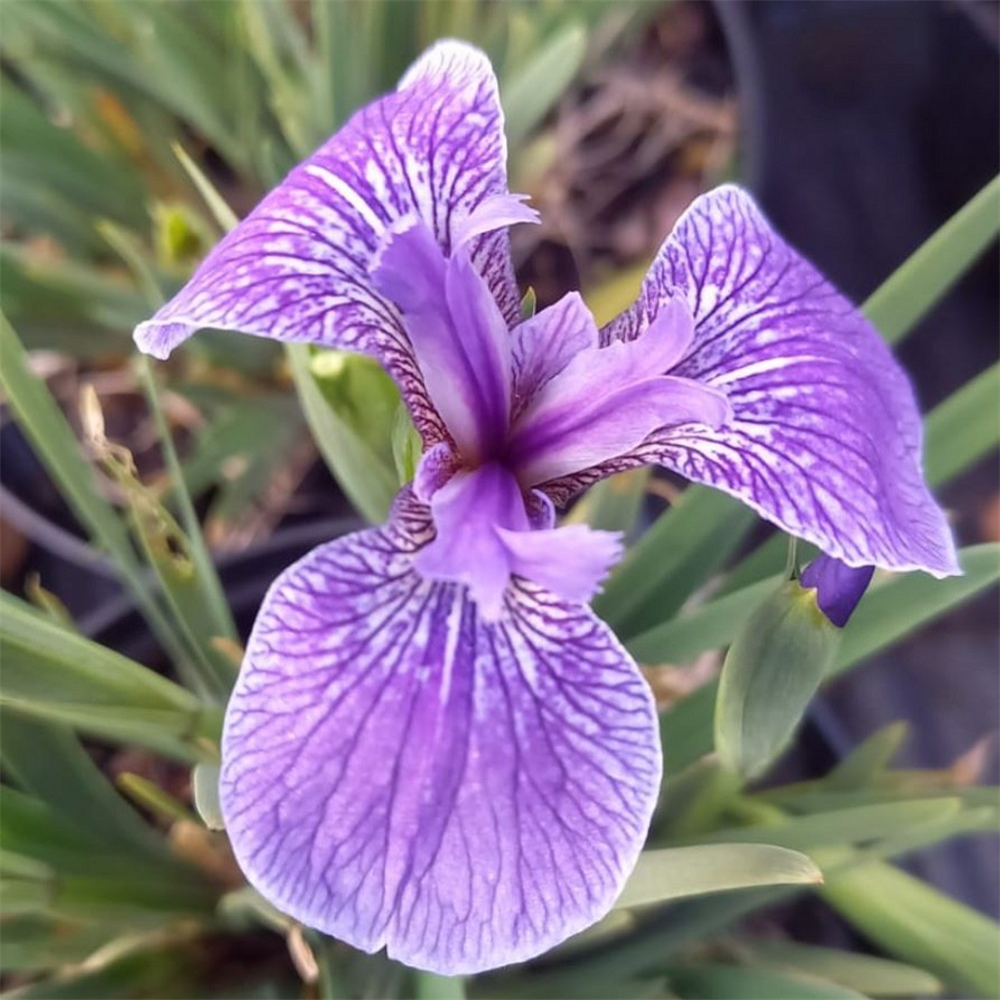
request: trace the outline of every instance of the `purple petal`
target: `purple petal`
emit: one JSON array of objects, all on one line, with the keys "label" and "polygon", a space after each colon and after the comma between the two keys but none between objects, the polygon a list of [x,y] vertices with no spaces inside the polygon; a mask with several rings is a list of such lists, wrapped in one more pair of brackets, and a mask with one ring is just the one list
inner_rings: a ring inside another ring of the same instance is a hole
[{"label": "purple petal", "polygon": [[801,575],[799,584],[806,589],[816,589],[818,606],[827,618],[838,627],[845,627],[871,581],[874,570],[873,566],[849,567],[839,560],[821,555],[808,565]]},{"label": "purple petal", "polygon": [[556,376],[545,382],[516,422],[508,448],[508,460],[523,483],[540,484],[587,469],[630,452],[663,426],[696,424],[714,428],[728,419],[731,411],[724,392],[688,379],[662,375],[686,349],[691,339],[691,318],[684,307],[671,307],[668,314],[669,322],[655,322],[637,340],[612,343],[605,347],[578,352]]},{"label": "purple petal", "polygon": [[[942,577],[959,571],[946,521],[926,488],[921,471],[921,421],[908,380],[875,330],[843,296],[774,232],[746,193],[729,185],[703,196],[690,207],[662,248],[634,307],[601,332],[607,342],[637,338],[675,296],[684,297],[695,318],[695,342],[672,374],[724,391],[733,408],[733,419],[720,428],[679,428],[660,431],[631,456],[634,463],[658,462],[695,481],[712,485],[742,499],[766,518],[852,566],[875,564],[898,570],[923,569]],[[552,494],[587,482],[586,476],[573,483],[554,484]],[[622,467],[620,462],[599,471],[605,475]]]},{"label": "purple petal", "polygon": [[517,326],[512,333],[512,354],[514,391],[513,412],[518,415],[544,385],[565,369],[572,359],[580,352],[598,347],[598,331],[592,315],[579,294],[574,291]]},{"label": "purple petal", "polygon": [[[395,310],[372,288],[368,270],[383,235],[400,218],[419,217],[429,226],[447,253],[457,237],[468,238],[467,220],[506,191],[504,126],[493,72],[485,55],[460,42],[441,42],[426,53],[404,77],[397,90],[356,113],[336,135],[300,166],[212,251],[182,291],[134,333],[139,348],[162,358],[200,327],[220,327],[288,341],[302,341],[367,353],[379,359],[402,387],[420,429],[440,439],[440,421],[429,404],[405,334]],[[469,247],[474,266],[482,274],[508,325],[516,323],[520,305],[505,231],[474,236]]]},{"label": "purple petal", "polygon": [[417,467],[413,483],[414,495],[423,503],[429,503],[432,496],[446,484],[459,470],[460,466],[450,446],[444,442],[440,442],[423,453]]},{"label": "purple petal", "polygon": [[408,220],[386,236],[372,267],[372,278],[377,289],[398,306],[431,402],[443,419],[464,460],[475,463],[495,454],[504,440],[508,424],[511,387],[511,347],[507,325],[481,276],[476,272],[463,248],[447,259],[429,228],[420,221]]},{"label": "purple petal", "polygon": [[429,499],[436,535],[415,557],[415,569],[427,579],[460,583],[466,586],[483,619],[496,622],[504,612],[506,595],[513,576],[524,578],[569,601],[586,602],[593,596],[613,563],[623,554],[619,535],[581,526],[552,528],[553,510],[542,494],[534,492],[526,499],[515,477],[501,465],[493,462],[474,470],[458,472]]},{"label": "purple petal", "polygon": [[594,530],[584,525],[572,525],[559,528],[519,532],[497,529],[510,558],[512,572],[570,601],[587,604],[595,595],[610,569],[622,557],[623,547],[620,533]]},{"label": "purple petal", "polygon": [[537,224],[540,220],[538,212],[524,203],[529,196],[517,194],[504,193],[491,196],[483,200],[470,215],[459,221],[452,234],[452,248],[456,249],[465,245],[476,237],[488,233],[522,223]]},{"label": "purple petal", "polygon": [[420,551],[415,560],[416,570],[427,579],[461,583],[467,587],[482,616],[493,622],[500,617],[512,571],[508,548],[496,529],[502,527],[517,532],[529,530],[529,520],[518,482],[498,464],[492,463],[470,472],[459,472],[434,494],[430,502],[436,537]]},{"label": "purple petal", "polygon": [[222,808],[237,859],[253,885],[277,907],[303,923],[370,952],[382,947],[403,963],[445,974],[467,974],[531,958],[598,920],[610,909],[637,857],[657,796],[661,762],[654,705],[642,676],[611,632],[587,610],[519,584],[512,592],[503,624],[486,625],[458,586],[426,582],[411,570],[412,554],[429,529],[402,511],[393,526],[346,537],[316,550],[277,579],[260,612],[227,716],[223,743]]}]

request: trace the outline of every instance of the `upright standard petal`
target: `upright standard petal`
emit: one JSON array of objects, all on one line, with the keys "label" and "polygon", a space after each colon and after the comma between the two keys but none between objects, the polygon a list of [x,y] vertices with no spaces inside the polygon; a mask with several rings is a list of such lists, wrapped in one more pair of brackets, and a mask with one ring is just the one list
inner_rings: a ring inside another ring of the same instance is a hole
[{"label": "upright standard petal", "polygon": [[512,332],[513,397],[512,404],[512,416],[516,418],[546,384],[562,372],[579,353],[598,347],[599,333],[592,315],[578,292],[572,292],[518,325]]},{"label": "upright standard petal", "polygon": [[447,253],[457,239],[469,239],[470,224],[478,234],[468,241],[472,261],[486,281],[508,325],[517,322],[519,301],[505,231],[483,232],[476,211],[485,203],[488,218],[506,189],[503,121],[493,72],[484,54],[460,42],[441,42],[426,53],[403,78],[397,91],[360,110],[316,153],[296,168],[255,210],[213,249],[188,284],[134,335],[140,348],[161,358],[200,327],[219,327],[289,341],[301,341],[367,353],[379,359],[402,387],[420,428],[441,438],[440,422],[430,405],[397,312],[372,286],[368,270],[385,232],[399,219],[415,215],[427,224]]},{"label": "upright standard petal", "polygon": [[511,348],[508,328],[482,277],[476,271],[463,247],[447,258],[429,228],[420,221],[410,220],[387,236],[371,268],[374,286],[398,307],[431,403],[441,416],[464,461],[473,465],[495,456],[504,440],[509,420],[511,387]]},{"label": "upright standard petal", "polygon": [[443,974],[471,973],[531,958],[599,919],[614,902],[641,848],[657,794],[661,767],[655,709],[645,682],[611,632],[586,609],[522,584],[511,589],[503,623],[485,624],[460,585],[428,582],[412,571],[412,556],[431,533],[426,514],[404,501],[389,528],[350,536],[317,549],[276,580],[260,612],[227,716],[223,742],[222,807],[237,859],[251,881],[271,902],[302,922],[370,952],[386,945],[390,957]]},{"label": "upright standard petal", "polygon": [[518,417],[507,445],[507,461],[525,485],[538,485],[585,470],[633,451],[661,427],[694,424],[714,429],[732,416],[724,392],[691,380],[661,374],[672,367],[691,341],[692,319],[686,308],[670,308],[654,323],[639,338],[580,351],[553,377],[543,383]]},{"label": "upright standard petal", "polygon": [[921,421],[909,382],[874,328],[837,290],[773,231],[748,194],[726,185],[695,201],[662,247],[634,307],[601,332],[605,342],[631,341],[654,322],[660,310],[678,296],[686,302],[695,319],[694,341],[672,373],[726,393],[734,415],[722,428],[666,428],[650,437],[624,464],[658,462],[693,480],[714,486],[738,497],[785,530],[805,538],[851,566],[874,564],[898,570],[922,569],[939,576],[959,572],[953,544],[943,515],[926,488],[921,469]]}]

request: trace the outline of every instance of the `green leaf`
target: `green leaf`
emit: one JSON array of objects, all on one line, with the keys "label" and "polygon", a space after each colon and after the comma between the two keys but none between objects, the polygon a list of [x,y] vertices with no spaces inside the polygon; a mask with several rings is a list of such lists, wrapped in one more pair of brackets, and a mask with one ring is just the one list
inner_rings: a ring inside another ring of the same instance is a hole
[{"label": "green leaf", "polygon": [[903,960],[925,969],[945,982],[954,991],[989,998],[1000,996],[1000,966],[997,961],[997,942],[1000,937],[1000,927],[993,920],[946,896],[925,883],[884,862],[871,862],[830,880],[821,890],[823,897],[845,918],[881,948]]},{"label": "green leaf", "polygon": [[173,152],[208,208],[217,224],[224,233],[236,227],[239,219],[217,189],[180,144],[176,142],[172,147]]},{"label": "green leaf", "polygon": [[133,348],[127,332],[148,314],[142,296],[120,276],[77,261],[57,257],[40,247],[7,241],[0,248],[0,282],[4,290],[4,308],[11,320],[17,324],[29,349],[61,350],[78,358],[89,358],[101,355],[127,355]]},{"label": "green leaf", "polygon": [[961,836],[985,833],[995,835],[1000,832],[1000,809],[995,807],[967,808],[951,814],[943,813],[936,819],[931,819],[882,838],[863,851],[857,857],[842,865],[837,865],[829,869],[831,877],[858,864],[863,864],[870,860],[894,858],[914,853]]},{"label": "green leaf", "polygon": [[615,271],[609,279],[585,291],[584,298],[598,325],[602,326],[612,320],[631,306],[636,300],[653,261],[649,259],[633,267]]},{"label": "green leaf", "polygon": [[134,459],[129,450],[105,438],[103,416],[98,398],[92,387],[86,387],[82,396],[83,418],[89,445],[97,460],[119,488],[125,505],[125,520],[159,587],[159,592],[169,616],[171,628],[183,651],[173,664],[182,680],[204,698],[218,702],[225,702],[235,677],[235,670],[230,660],[223,656],[213,641],[217,638],[232,639],[224,633],[203,582],[196,553],[198,545],[181,528],[154,490],[139,479]]},{"label": "green leaf", "polygon": [[154,782],[135,773],[125,772],[117,776],[115,784],[127,797],[161,821],[169,826],[177,822],[197,823],[195,816],[178,800]]},{"label": "green leaf", "polygon": [[1000,363],[997,363],[968,382],[932,411],[925,423],[926,444],[924,465],[926,478],[932,486],[945,483],[973,465],[981,458],[995,449],[1000,441],[1000,422],[997,418],[996,402],[1000,395]]},{"label": "green leaf", "polygon": [[793,940],[741,940],[741,948],[745,946],[752,956],[753,963],[779,967],[821,977],[868,996],[879,997],[902,997],[933,996],[941,992],[941,983],[932,975],[917,967],[873,956],[831,948],[800,944]]},{"label": "green leaf", "polygon": [[154,598],[123,523],[114,507],[104,498],[98,486],[94,471],[82,456],[72,430],[45,385],[30,372],[23,347],[5,317],[0,313],[0,383],[18,422],[64,497],[96,543],[112,556],[134,600],[162,646],[176,662],[184,662],[185,654],[168,619]]},{"label": "green leaf", "polygon": [[707,650],[728,644],[739,629],[776,589],[782,582],[776,575],[735,592],[685,611],[671,619],[630,639],[626,644],[629,651],[639,662],[647,664],[671,663],[676,664],[688,663]]},{"label": "green leaf", "polygon": [[100,772],[72,733],[63,727],[25,718],[5,709],[0,712],[0,754],[6,774],[12,777],[20,787],[48,805],[55,813],[93,837],[102,839],[122,852],[152,863],[169,861],[163,843],[116,791]]},{"label": "green leaf", "polygon": [[[124,846],[120,837],[109,837],[80,823],[68,815],[58,815],[53,808],[29,796],[0,785],[0,832],[6,850],[43,863],[51,870],[43,880],[48,890],[42,905],[46,913],[79,923],[108,923],[131,929],[132,925],[157,926],[181,916],[209,915],[214,907],[219,892],[202,873],[162,849],[153,852],[137,851]],[[157,845],[164,843],[149,830]]]},{"label": "green leaf", "polygon": [[415,976],[416,994],[417,1000],[464,1000],[466,994],[464,976],[445,976],[427,972],[416,971]]},{"label": "green leaf", "polygon": [[689,767],[674,774],[668,774],[663,782],[650,842],[660,843],[678,840],[698,841],[702,833],[718,828],[722,815],[727,813],[742,789],[742,782],[730,769],[722,766],[715,755],[704,757]]},{"label": "green leaf", "polygon": [[795,890],[787,886],[725,892],[714,895],[679,900],[628,933],[619,936],[605,947],[591,949],[565,964],[524,974],[501,974],[490,977],[488,996],[507,998],[517,996],[538,1000],[539,996],[554,1000],[586,996],[598,998],[617,997],[621,983],[663,969],[672,954],[698,940],[716,938],[724,928],[754,911],[784,899]]},{"label": "green leaf", "polygon": [[704,964],[671,969],[668,978],[670,990],[675,996],[700,1000],[732,1000],[735,996],[742,1000],[856,1000],[864,995],[816,976],[790,972],[786,973],[745,966]]},{"label": "green leaf", "polygon": [[312,120],[313,104],[307,78],[306,43],[301,24],[297,23],[293,10],[283,3],[273,4],[241,0],[239,7],[240,20],[248,54],[267,83],[266,93],[271,109],[289,148],[297,158],[305,158],[327,135],[316,135]]},{"label": "green leaf", "polygon": [[807,813],[912,800],[916,796],[923,799],[942,797],[960,800],[964,807],[1000,806],[1000,790],[992,786],[956,784],[948,772],[930,771],[890,770],[883,772],[875,787],[853,790],[828,790],[824,780],[781,786],[764,790],[756,794],[755,798],[801,813]]},{"label": "green leaf", "polygon": [[733,844],[716,844],[643,851],[616,904],[616,908],[642,906],[684,897],[728,890],[785,884],[817,884],[823,881],[822,873],[807,856],[796,851],[764,844],[747,843]]},{"label": "green leaf", "polygon": [[1000,224],[1000,176],[988,184],[924,243],[893,273],[865,303],[864,311],[890,344],[900,341],[947,292],[996,237]]},{"label": "green leaf", "polygon": [[52,889],[46,882],[10,877],[0,872],[0,916],[4,917],[44,913],[51,904],[52,898]]},{"label": "green leaf", "polygon": [[59,208],[81,206],[92,217],[107,216],[129,226],[140,227],[146,223],[143,186],[134,172],[111,157],[94,152],[85,145],[68,128],[56,126],[40,105],[5,75],[0,82],[0,168],[6,181],[1,195],[5,216],[20,217],[17,202],[10,197],[7,184],[15,179],[43,196],[46,201]]},{"label": "green leaf", "polygon": [[391,438],[393,460],[397,481],[402,484],[412,482],[416,474],[422,454],[422,439],[414,426],[407,407],[401,402],[397,407],[392,427]]},{"label": "green leaf", "polygon": [[962,803],[956,798],[931,798],[871,805],[783,818],[742,827],[716,830],[709,834],[703,834],[700,839],[715,843],[745,842],[766,843],[794,850],[811,850],[822,847],[869,843],[894,835],[902,829],[949,820],[958,814]]},{"label": "green leaf", "polygon": [[679,500],[656,521],[629,552],[594,602],[594,610],[626,641],[673,616],[689,596],[723,565],[755,522],[756,516],[749,508],[723,493],[700,485],[685,489]]},{"label": "green leaf", "polygon": [[[787,567],[789,546],[793,538],[783,532],[778,531],[756,548],[729,573],[718,592],[716,598],[718,600],[730,594],[744,589],[764,579],[779,573]],[[803,565],[819,554],[819,548],[800,539],[796,539],[796,557],[799,565]]]},{"label": "green leaf", "polygon": [[[398,400],[398,392],[384,373],[380,375],[386,384],[379,393],[387,402],[390,423],[386,429],[385,454],[374,450],[365,427],[368,402],[351,395],[349,385],[342,400],[343,408],[337,413],[313,372],[310,347],[303,345],[288,345],[287,351],[300,401],[314,439],[330,470],[356,509],[372,524],[384,523],[399,485],[395,474],[391,451],[391,423]],[[350,376],[367,360],[358,358],[358,366],[353,359],[346,366]],[[364,378],[364,385],[370,387],[373,379]],[[389,406],[390,390],[397,394]],[[332,356],[335,352],[324,352],[324,356]]]},{"label": "green leaf", "polygon": [[[141,381],[152,413],[172,490],[173,499],[178,509],[194,573],[195,600],[190,604],[187,625],[203,645],[218,637],[237,641],[238,633],[220,579],[204,539],[199,519],[186,486],[181,466],[161,402],[160,392],[148,357],[142,356],[138,363]],[[211,656],[205,648],[206,657],[215,669],[221,692],[227,694],[235,678],[235,672],[224,658]]]},{"label": "green leaf", "polygon": [[830,623],[816,605],[816,591],[804,589],[796,580],[783,584],[745,623],[730,647],[720,675],[714,721],[714,743],[722,763],[748,779],[759,776],[788,745],[812,698],[834,659],[840,642],[840,630]]},{"label": "green leaf", "polygon": [[84,927],[40,916],[4,919],[3,933],[0,937],[0,972],[16,972],[40,971],[70,964],[78,964],[107,942],[108,934],[105,928]]},{"label": "green leaf", "polygon": [[646,494],[651,471],[650,466],[624,472],[600,481],[589,489],[581,499],[574,504],[565,522],[570,524],[585,523],[596,530],[615,531],[630,535],[635,528]]},{"label": "green leaf", "polygon": [[67,629],[7,593],[0,595],[0,654],[4,663],[0,679],[0,704],[37,717],[62,722],[90,735],[151,748],[185,760],[198,759],[202,754],[194,742],[197,738],[217,736],[220,723],[218,711],[206,707],[186,690],[142,666]]},{"label": "green leaf", "polygon": [[828,789],[856,789],[873,785],[895,757],[905,741],[908,733],[908,723],[900,721],[886,726],[874,733],[857,746],[829,772],[824,783]]},{"label": "green leaf", "polygon": [[[118,1000],[132,1000],[137,997],[155,997],[161,1000],[175,1000],[204,995],[205,977],[211,971],[204,967],[204,959],[187,941],[163,943],[162,937],[152,936],[149,944],[121,945],[105,954],[103,960],[67,970],[55,976],[13,989],[3,995],[11,1000]],[[251,998],[251,992],[239,992],[241,998]],[[270,996],[289,996],[284,992],[274,992]]]},{"label": "green leaf", "polygon": [[[78,81],[105,87],[131,106],[136,100],[147,101],[186,120],[236,166],[246,166],[251,151],[241,147],[235,127],[237,89],[226,71],[225,34],[212,34],[195,20],[168,6],[120,3],[99,8],[109,23],[105,24],[90,5],[71,5],[43,0],[10,8],[6,16],[34,40],[36,54],[74,66]],[[214,95],[213,100],[205,100],[206,93]]]},{"label": "green leaf", "polygon": [[862,600],[843,633],[843,640],[834,668],[835,674],[843,671],[915,630],[956,605],[995,583],[1000,577],[1000,545],[991,543],[966,548],[959,553],[963,576],[937,580],[925,574],[914,573],[893,576],[880,585],[871,588]]},{"label": "green leaf", "polygon": [[567,89],[581,67],[587,48],[587,31],[581,23],[571,22],[566,24],[540,47],[526,62],[515,70],[506,74],[501,82],[501,101],[505,111],[506,131],[509,142],[514,145],[538,125]]}]

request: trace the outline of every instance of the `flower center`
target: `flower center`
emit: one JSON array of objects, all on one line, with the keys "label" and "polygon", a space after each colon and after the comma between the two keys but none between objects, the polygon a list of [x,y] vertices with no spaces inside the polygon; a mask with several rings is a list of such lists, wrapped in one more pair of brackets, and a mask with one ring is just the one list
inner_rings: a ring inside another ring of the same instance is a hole
[{"label": "flower center", "polygon": [[720,391],[666,374],[685,354],[693,337],[693,323],[688,307],[678,300],[664,308],[639,340],[600,347],[596,323],[578,295],[571,295],[510,331],[487,284],[460,241],[448,257],[427,225],[410,219],[387,235],[371,271],[375,287],[398,306],[429,396],[456,445],[436,444],[422,459],[414,487],[417,496],[430,505],[437,537],[416,555],[416,569],[427,578],[466,584],[482,615],[493,620],[500,615],[510,577],[521,576],[572,600],[588,600],[620,550],[617,536],[581,527],[554,529],[552,505],[537,487],[626,455],[660,427],[691,422],[718,425],[729,415],[728,402]]}]

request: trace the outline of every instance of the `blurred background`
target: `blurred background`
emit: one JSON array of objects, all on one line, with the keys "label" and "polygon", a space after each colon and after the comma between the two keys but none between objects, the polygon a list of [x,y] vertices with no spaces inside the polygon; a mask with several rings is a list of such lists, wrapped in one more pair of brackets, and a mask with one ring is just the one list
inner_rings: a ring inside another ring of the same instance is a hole
[{"label": "blurred background", "polygon": [[[659,243],[695,195],[727,179],[751,188],[779,230],[854,300],[860,302],[1000,169],[1000,8],[988,0],[755,0],[506,0],[267,2],[263,0],[76,0],[7,0],[0,8],[0,286],[3,308],[69,421],[85,436],[80,408],[91,386],[100,401],[107,437],[131,451],[138,480],[164,497],[169,489],[160,439],[133,362],[130,330],[181,283],[222,231],[202,177],[239,217],[361,104],[389,88],[423,47],[443,35],[468,38],[486,49],[498,70],[507,115],[512,190],[529,193],[544,223],[513,232],[519,280],[545,305],[580,287],[602,321],[629,304]],[[178,449],[182,471],[241,630],[247,629],[270,578],[293,559],[357,521],[358,498],[330,472],[315,444],[294,387],[300,380],[277,345],[215,332],[191,340],[162,370],[164,415]],[[999,606],[991,590],[829,688],[812,710],[798,749],[774,780],[822,775],[864,738],[895,719],[911,723],[901,762],[917,769],[960,760],[982,780],[997,780]],[[0,570],[5,590],[64,605],[84,633],[150,666],[166,660],[122,592],[110,559],[94,548],[6,409],[0,434]],[[995,245],[904,342],[899,354],[927,411],[997,361],[1000,295]],[[997,841],[984,835],[922,853],[913,870],[981,911],[1000,913]],[[941,495],[963,545],[1000,540],[1000,469],[995,451],[949,483]],[[388,464],[383,440],[364,440],[371,413],[352,423],[350,405],[378,406],[384,390],[374,374],[314,363],[308,376],[370,453],[374,477]],[[806,939],[865,947],[857,932],[811,900],[786,915]],[[171,787],[170,767],[119,749],[105,764],[111,770],[136,769]],[[646,524],[680,485],[663,477],[642,504]],[[128,486],[106,475],[101,487],[116,504],[126,505]],[[765,541],[764,528],[755,528],[744,549]]]}]

